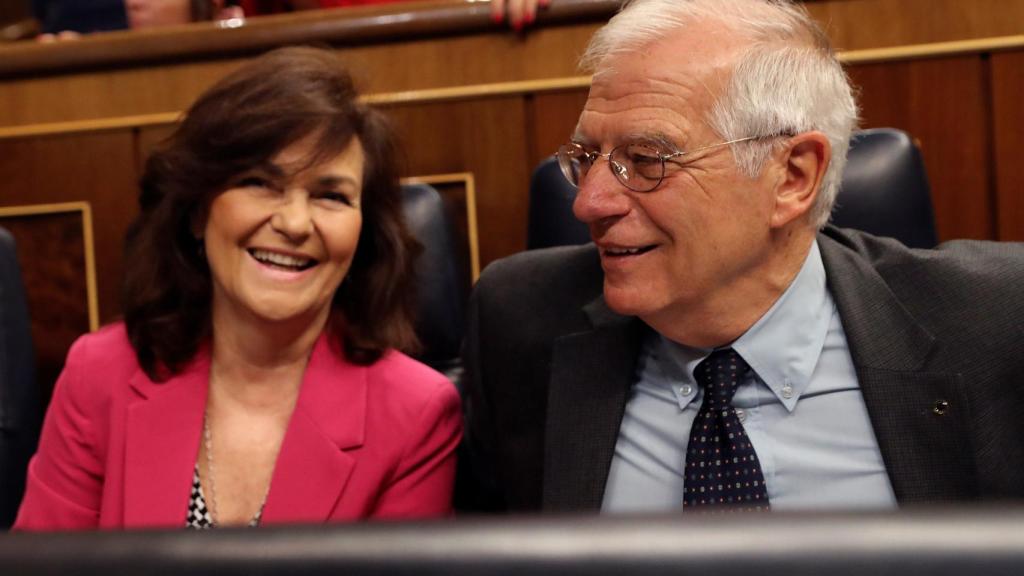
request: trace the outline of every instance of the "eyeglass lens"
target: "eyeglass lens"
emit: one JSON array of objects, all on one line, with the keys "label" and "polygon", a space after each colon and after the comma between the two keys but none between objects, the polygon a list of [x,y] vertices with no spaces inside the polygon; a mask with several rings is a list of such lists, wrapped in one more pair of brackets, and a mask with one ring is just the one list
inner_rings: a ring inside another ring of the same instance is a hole
[{"label": "eyeglass lens", "polygon": [[[614,148],[607,156],[610,170],[619,182],[631,190],[643,192],[652,190],[659,185],[664,175],[664,155],[656,148],[642,144],[630,144]],[[573,143],[561,146],[556,156],[562,173],[572,185],[577,187],[601,154],[584,150],[579,144]]]}]

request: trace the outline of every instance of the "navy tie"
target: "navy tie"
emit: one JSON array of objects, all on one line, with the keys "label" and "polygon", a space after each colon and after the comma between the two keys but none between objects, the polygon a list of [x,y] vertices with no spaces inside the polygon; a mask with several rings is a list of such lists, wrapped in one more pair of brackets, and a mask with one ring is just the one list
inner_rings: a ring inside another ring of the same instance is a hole
[{"label": "navy tie", "polygon": [[769,502],[759,461],[755,452],[731,403],[738,386],[750,367],[732,348],[715,351],[698,365],[694,376],[703,390],[703,401],[692,427],[687,450],[685,477],[684,508],[729,508],[737,510],[769,510]]}]

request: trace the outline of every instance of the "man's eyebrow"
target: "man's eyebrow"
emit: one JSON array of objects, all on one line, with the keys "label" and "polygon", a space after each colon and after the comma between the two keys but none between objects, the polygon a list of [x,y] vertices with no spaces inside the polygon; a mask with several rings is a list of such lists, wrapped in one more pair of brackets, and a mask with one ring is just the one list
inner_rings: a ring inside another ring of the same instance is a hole
[{"label": "man's eyebrow", "polygon": [[657,132],[655,133],[650,133],[636,134],[626,140],[628,142],[647,144],[656,146],[665,150],[674,152],[681,150],[676,141],[663,133]]},{"label": "man's eyebrow", "polygon": [[[653,133],[630,133],[616,138],[612,143],[613,146],[619,146],[625,144],[633,144],[637,143],[651,145],[669,151],[675,152],[681,149],[674,139],[661,132]],[[575,132],[570,141],[586,146],[596,147],[591,141],[585,136],[578,132]]]}]

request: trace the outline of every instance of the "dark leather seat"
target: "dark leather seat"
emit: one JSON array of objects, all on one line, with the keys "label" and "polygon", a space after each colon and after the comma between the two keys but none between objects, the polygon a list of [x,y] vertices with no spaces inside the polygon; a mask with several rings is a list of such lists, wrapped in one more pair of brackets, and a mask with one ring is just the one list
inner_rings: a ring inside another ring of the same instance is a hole
[{"label": "dark leather seat", "polygon": [[34,374],[34,361],[27,303],[12,236],[4,229],[0,227],[0,529],[8,527],[12,524],[23,494],[27,462],[36,449],[38,439],[40,416],[38,392]]},{"label": "dark leather seat", "polygon": [[[853,228],[881,236],[894,237],[910,247],[929,248],[938,244],[927,176],[918,148],[905,132],[890,128],[876,128],[857,132],[851,139],[851,147],[832,221],[837,226]],[[563,178],[555,158],[548,158],[537,168],[531,181],[527,244],[529,249],[586,243],[590,240],[587,228],[572,216],[572,203],[577,191]]]},{"label": "dark leather seat", "polygon": [[465,295],[459,278],[460,261],[453,235],[453,227],[439,193],[428,184],[403,185],[403,209],[410,230],[424,248],[417,263],[417,333],[424,347],[417,358],[447,376],[458,385],[462,367],[460,356]]},{"label": "dark leather seat", "polygon": [[931,248],[938,244],[928,180],[919,149],[906,132],[890,128],[877,128],[857,132],[851,139],[847,165],[843,172],[841,188],[832,215],[832,223],[838,226],[853,228],[877,235],[896,238],[909,247]]}]

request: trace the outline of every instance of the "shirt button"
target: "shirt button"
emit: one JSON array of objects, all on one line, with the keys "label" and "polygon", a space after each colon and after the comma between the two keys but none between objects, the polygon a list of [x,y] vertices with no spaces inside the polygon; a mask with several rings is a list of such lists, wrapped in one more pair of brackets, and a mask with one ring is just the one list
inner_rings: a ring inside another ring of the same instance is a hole
[{"label": "shirt button", "polygon": [[746,414],[745,410],[741,409],[735,409],[736,414],[741,423],[745,422],[747,414]]},{"label": "shirt button", "polygon": [[687,384],[680,387],[679,392],[682,396],[689,396],[693,392],[693,388],[692,386]]},{"label": "shirt button", "polygon": [[791,385],[787,384],[781,388],[781,394],[785,399],[789,399],[793,397],[793,389]]}]

